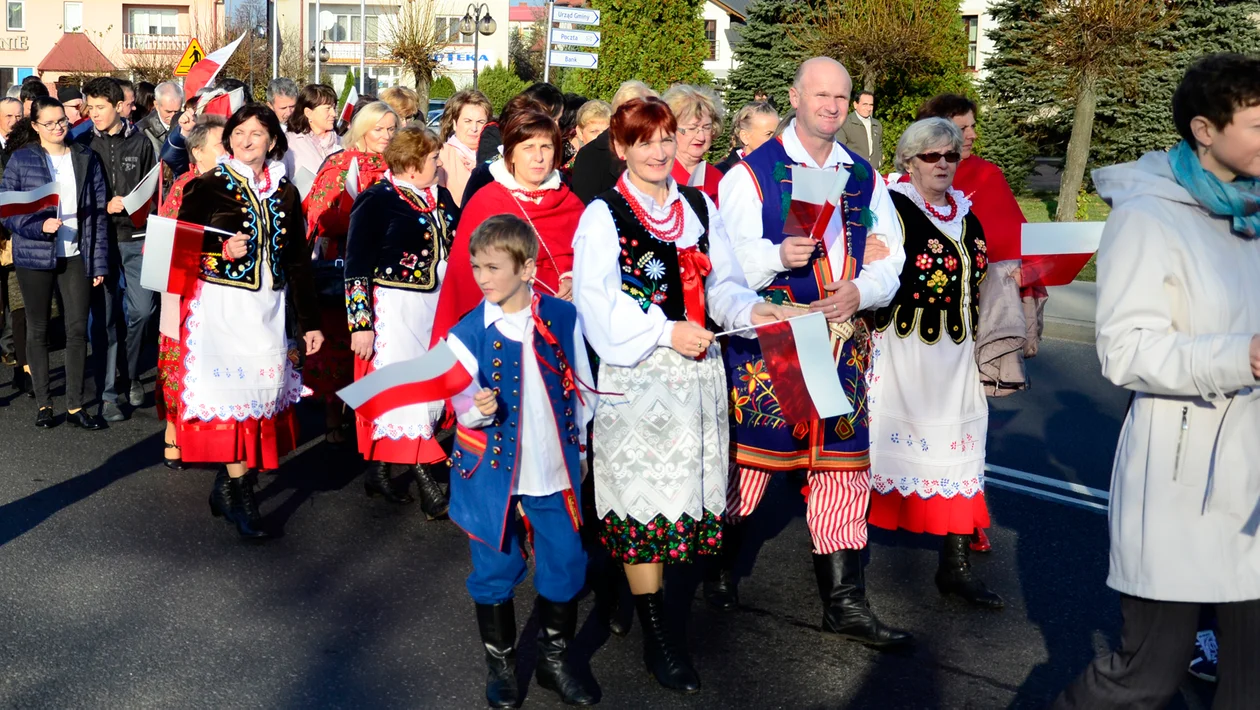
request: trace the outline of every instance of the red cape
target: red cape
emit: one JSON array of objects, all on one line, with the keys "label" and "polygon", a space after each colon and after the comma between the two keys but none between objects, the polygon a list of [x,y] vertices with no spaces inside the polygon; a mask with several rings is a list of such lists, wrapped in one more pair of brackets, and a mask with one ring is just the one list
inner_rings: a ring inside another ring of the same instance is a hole
[{"label": "red cape", "polygon": [[[707,162],[701,163],[705,170],[704,183],[699,189],[711,199],[716,206],[718,202],[718,185],[723,176],[720,170]],[[690,175],[680,162],[675,160],[672,170],[671,175],[679,185],[689,185]]]},{"label": "red cape", "polygon": [[521,205],[540,236],[541,241],[537,263],[536,283],[540,292],[552,295],[558,290],[561,275],[571,272],[573,267],[573,237],[585,206],[563,183],[557,190],[548,190],[540,205],[524,200],[518,202],[502,184],[493,182],[476,192],[462,208],[436,311],[431,342],[435,344],[446,335],[454,325],[482,301],[482,293],[473,276],[468,246],[471,235],[481,223],[491,216],[502,214],[522,215]]},{"label": "red cape", "polygon": [[1021,244],[1022,225],[1027,221],[1000,168],[992,163],[974,155],[960,162],[952,185],[972,201],[972,211],[980,221],[984,233],[990,263],[1021,258],[1022,251]]}]

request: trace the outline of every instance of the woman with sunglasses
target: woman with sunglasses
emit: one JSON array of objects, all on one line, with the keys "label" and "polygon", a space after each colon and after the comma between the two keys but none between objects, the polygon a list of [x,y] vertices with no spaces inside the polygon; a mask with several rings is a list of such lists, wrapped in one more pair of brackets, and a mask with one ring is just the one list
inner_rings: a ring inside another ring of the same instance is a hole
[{"label": "woman with sunglasses", "polygon": [[58,204],[31,212],[3,217],[3,223],[12,235],[14,265],[27,316],[27,352],[38,409],[36,427],[51,428],[55,423],[49,384],[48,325],[54,291],[60,289],[66,336],[66,402],[68,422],[88,431],[106,428],[103,420],[82,409],[87,324],[92,288],[102,285],[108,266],[108,248],[105,181],[102,163],[91,149],[67,141],[69,122],[59,101],[47,96],[34,99],[31,106],[31,123],[39,139],[14,152],[5,169],[0,191],[31,191],[54,184]]},{"label": "woman with sunglasses", "polygon": [[899,139],[895,167],[909,179],[888,186],[905,235],[906,264],[901,273],[901,284],[891,304],[876,311],[871,348],[873,364],[868,374],[872,479],[869,525],[945,536],[935,581],[940,593],[957,595],[971,604],[996,610],[1005,604],[971,571],[969,541],[973,530],[990,525],[982,484],[989,410],[974,356],[979,313],[978,288],[985,277],[988,259],[983,231],[967,197],[951,185],[963,150],[963,133],[948,119],[931,118],[913,123]]}]

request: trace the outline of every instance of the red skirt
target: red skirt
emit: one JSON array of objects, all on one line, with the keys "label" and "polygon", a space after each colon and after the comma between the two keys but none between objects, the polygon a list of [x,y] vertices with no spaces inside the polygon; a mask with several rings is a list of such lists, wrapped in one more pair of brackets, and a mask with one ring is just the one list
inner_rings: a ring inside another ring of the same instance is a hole
[{"label": "red skirt", "polygon": [[925,500],[915,493],[905,497],[894,488],[887,493],[881,494],[872,490],[868,520],[869,525],[890,530],[903,529],[911,532],[944,535],[948,533],[971,535],[976,528],[987,528],[991,524],[983,491],[970,498],[958,494],[949,499],[937,495]]},{"label": "red skirt", "polygon": [[[373,421],[356,415],[356,429],[359,452],[365,460],[409,465],[437,463],[446,460],[447,454],[436,440],[420,437],[415,439],[403,438],[395,440],[387,437],[373,440]],[[354,377],[356,381],[374,370],[371,361],[353,357]]]},{"label": "red skirt", "polygon": [[179,340],[159,334],[159,343],[158,364],[155,391],[155,403],[158,419],[177,423],[182,385],[180,371],[183,351]]},{"label": "red skirt", "polygon": [[320,308],[321,318],[321,330],[325,339],[319,351],[306,359],[303,370],[303,384],[311,388],[315,397],[330,400],[335,398],[337,390],[349,385],[354,381],[354,356],[350,346],[350,336],[344,307],[338,308],[325,305]]}]

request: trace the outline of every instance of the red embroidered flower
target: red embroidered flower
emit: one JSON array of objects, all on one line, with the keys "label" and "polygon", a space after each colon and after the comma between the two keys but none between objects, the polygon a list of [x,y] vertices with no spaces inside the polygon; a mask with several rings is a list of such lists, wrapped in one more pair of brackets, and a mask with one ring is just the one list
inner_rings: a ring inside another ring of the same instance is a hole
[{"label": "red embroidered flower", "polygon": [[920,254],[916,259],[915,265],[922,270],[928,270],[933,264],[933,260],[931,256],[927,254]]},{"label": "red embroidered flower", "polygon": [[944,264],[945,268],[949,271],[955,271],[958,267],[958,261],[953,255],[949,255],[944,258]]}]

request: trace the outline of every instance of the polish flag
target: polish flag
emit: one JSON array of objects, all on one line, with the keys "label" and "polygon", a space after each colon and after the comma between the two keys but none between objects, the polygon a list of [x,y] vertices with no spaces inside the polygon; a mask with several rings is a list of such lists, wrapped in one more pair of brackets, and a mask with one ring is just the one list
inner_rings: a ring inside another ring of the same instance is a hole
[{"label": "polish flag", "polygon": [[133,226],[138,229],[146,223],[152,209],[160,176],[160,163],[154,166],[140,183],[127,195],[123,197],[123,203],[126,213],[130,215]]},{"label": "polish flag", "polygon": [[425,354],[418,358],[392,364],[371,373],[337,392],[338,396],[359,415],[368,420],[373,420],[388,412],[401,407],[423,403],[444,401],[465,390],[472,382],[472,377],[458,360],[446,341],[442,340]]},{"label": "polish flag", "polygon": [[817,312],[759,326],[756,330],[768,374],[783,417],[789,426],[847,414],[853,411],[838,376],[828,325],[824,314]]},{"label": "polish flag", "polygon": [[359,95],[356,87],[351,86],[339,113],[339,118],[343,124],[349,124],[353,116],[355,106],[359,99]]},{"label": "polish flag", "polygon": [[189,297],[194,296],[205,232],[229,234],[228,232],[170,218],[154,215],[149,218],[141,271],[141,286],[149,290]]},{"label": "polish flag", "polygon": [[358,158],[356,157],[352,162],[347,171],[344,182],[344,191],[352,200],[357,199],[360,192],[359,185],[359,176],[360,172]]},{"label": "polish flag", "polygon": [[59,187],[57,182],[51,182],[41,187],[27,191],[8,191],[0,192],[0,218],[18,215],[32,214],[50,208],[56,208],[59,203]]},{"label": "polish flag", "polygon": [[245,94],[243,88],[237,88],[230,92],[213,95],[208,95],[201,100],[204,104],[203,114],[212,115],[218,115],[228,119],[240,108],[245,104]]},{"label": "polish flag", "polygon": [[1022,228],[1022,286],[1061,286],[1072,282],[1090,259],[1098,250],[1105,222],[1060,222],[1056,223],[1025,223]]},{"label": "polish flag", "polygon": [[184,80],[184,95],[190,97],[196,94],[198,90],[212,83],[221,69],[231,57],[245,36],[245,32],[231,43],[211,53],[192,66]]},{"label": "polish flag", "polygon": [[836,214],[849,178],[849,172],[842,166],[835,170],[793,166],[791,202],[785,220],[784,233],[791,236],[809,236],[822,243],[829,254],[839,241],[839,249],[845,249],[843,217]]}]

